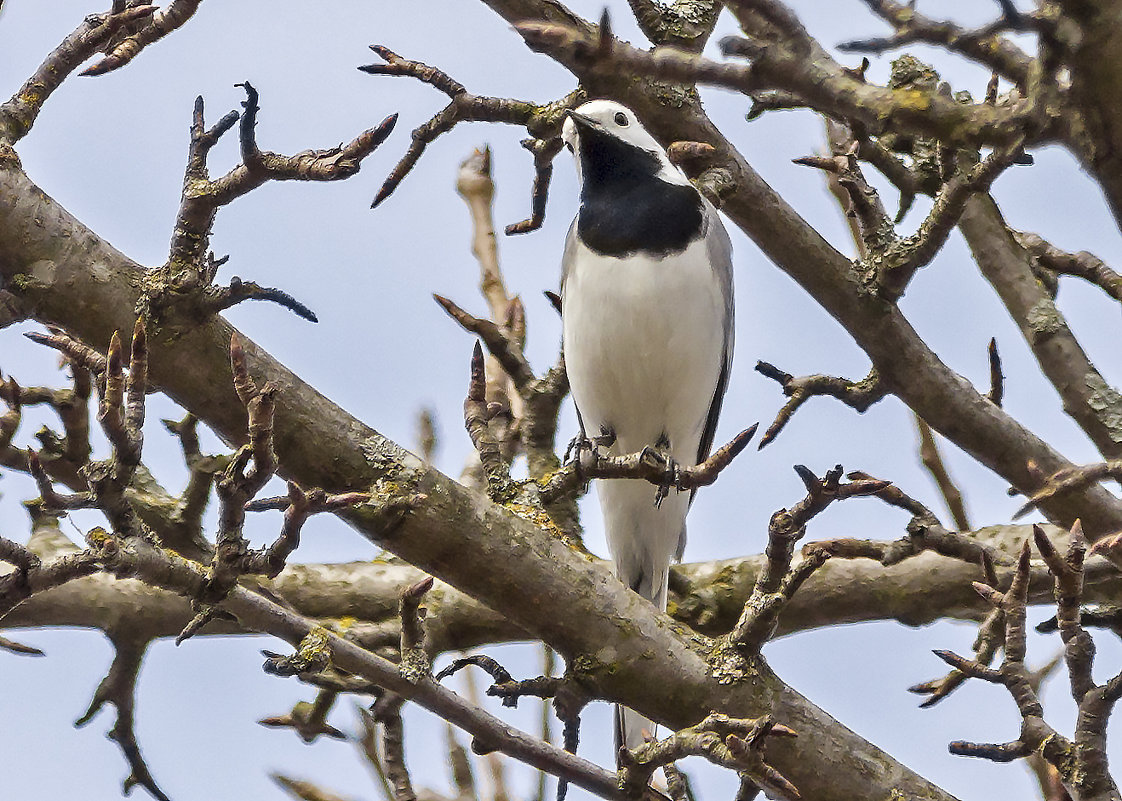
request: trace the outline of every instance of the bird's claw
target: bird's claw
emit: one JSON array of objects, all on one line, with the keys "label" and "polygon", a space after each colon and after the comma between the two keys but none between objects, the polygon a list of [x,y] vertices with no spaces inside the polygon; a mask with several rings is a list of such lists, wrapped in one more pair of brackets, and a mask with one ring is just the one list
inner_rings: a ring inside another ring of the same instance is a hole
[{"label": "bird's claw", "polygon": [[642,458],[651,460],[662,467],[663,475],[656,489],[655,507],[660,508],[663,501],[667,497],[672,486],[678,491],[682,491],[681,466],[675,459],[657,448],[645,446],[642,453]]},{"label": "bird's claw", "polygon": [[568,464],[573,460],[579,461],[581,451],[585,450],[594,451],[594,446],[593,441],[586,437],[582,431],[570,440],[566,447],[563,457],[563,464]]},{"label": "bird's claw", "polygon": [[616,438],[615,432],[606,427],[601,427],[601,433],[597,436],[590,438],[582,431],[568,443],[563,458],[563,463],[567,464],[574,461],[580,464],[582,452],[588,452],[593,461],[599,458],[601,449],[607,450],[615,444]]}]

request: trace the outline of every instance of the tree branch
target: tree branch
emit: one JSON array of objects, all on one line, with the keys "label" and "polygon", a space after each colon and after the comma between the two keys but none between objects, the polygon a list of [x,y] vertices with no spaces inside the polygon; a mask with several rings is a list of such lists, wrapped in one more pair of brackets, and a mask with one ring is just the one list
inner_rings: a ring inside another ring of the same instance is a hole
[{"label": "tree branch", "polygon": [[469,93],[464,86],[444,72],[421,62],[404,58],[383,45],[370,45],[371,49],[387,63],[361,66],[360,70],[369,74],[413,77],[434,87],[451,99],[446,107],[412,132],[412,144],[384,182],[371,205],[377,207],[388,198],[420,159],[429,143],[463,121],[488,121],[525,126],[532,136],[547,139],[557,138],[563,112],[577,105],[582,95],[577,91],[557,101],[542,105],[517,100],[478,96]]},{"label": "tree branch", "polygon": [[[176,221],[166,268],[171,274],[166,280],[166,292],[181,296],[192,291],[207,293],[218,267],[225,261],[207,257],[211,232],[218,209],[271,180],[333,181],[346,179],[358,172],[362,161],[388,137],[396,123],[397,115],[391,115],[376,127],[366,130],[348,144],[325,150],[309,150],[290,156],[260,150],[256,141],[255,130],[259,108],[257,91],[247,82],[238,84],[246,92],[239,132],[242,162],[219,179],[210,179],[207,168],[207,155],[218,139],[240,119],[236,112],[230,112],[210,129],[205,128],[202,96],[195,101],[191,130],[191,142],[182,198]],[[213,313],[246,299],[274,300],[313,322],[315,315],[285,293],[234,279],[229,288],[215,290],[203,299],[203,306]]]},{"label": "tree branch", "polygon": [[109,738],[118,744],[130,769],[130,775],[123,781],[122,792],[128,795],[136,785],[142,787],[159,801],[171,801],[157,784],[141,754],[135,731],[135,707],[136,685],[141,665],[148,643],[142,639],[138,641],[119,637],[113,641],[115,652],[109,671],[99,684],[87,709],[75,723],[79,727],[88,724],[106,703],[111,703],[116,709],[116,719],[108,734]]},{"label": "tree branch", "polygon": [[863,0],[871,11],[893,26],[895,30],[891,36],[846,42],[837,45],[839,50],[851,52],[882,53],[913,43],[924,43],[940,46],[985,66],[1018,85],[1023,92],[1027,89],[1033,59],[1020,48],[1001,35],[1005,29],[1023,30],[1030,26],[1024,14],[1014,18],[1003,16],[996,22],[974,30],[967,30],[950,21],[934,20],[921,14],[915,9],[891,0]]},{"label": "tree branch", "polygon": [[1044,374],[1059,393],[1064,410],[1088,436],[1102,455],[1109,459],[1122,458],[1122,395],[1110,386],[1091,362],[1045,287],[1034,276],[1029,255],[1008,229],[996,204],[990,196],[976,196],[966,204],[959,225],[982,274],[992,285],[1025,338]]},{"label": "tree branch", "polygon": [[1040,266],[1059,275],[1069,275],[1081,278],[1098,286],[1111,297],[1122,302],[1122,276],[1109,267],[1099,258],[1088,252],[1068,253],[1052,245],[1036,234],[1029,232],[1020,232],[1011,230],[1010,232],[1018,244],[1038,260]]},{"label": "tree branch", "polygon": [[183,25],[191,18],[203,0],[171,0],[166,7],[155,11],[150,18],[138,31],[115,43],[102,59],[82,72],[82,76],[95,76],[105,74],[120,68],[132,61],[143,49],[170,34]]},{"label": "tree branch", "polygon": [[92,55],[119,30],[153,14],[157,9],[151,5],[138,5],[123,10],[118,13],[92,15],[86,18],[47,58],[11,99],[0,106],[0,142],[13,146],[29,132],[47,99],[78,66]]}]

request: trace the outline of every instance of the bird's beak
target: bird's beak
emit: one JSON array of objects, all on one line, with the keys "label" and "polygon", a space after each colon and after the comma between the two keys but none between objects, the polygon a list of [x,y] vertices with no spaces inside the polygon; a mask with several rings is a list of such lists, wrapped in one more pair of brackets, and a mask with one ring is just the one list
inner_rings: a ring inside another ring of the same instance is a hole
[{"label": "bird's beak", "polygon": [[591,118],[570,109],[565,112],[568,117],[581,128],[590,129],[597,129],[601,127],[597,121]]}]

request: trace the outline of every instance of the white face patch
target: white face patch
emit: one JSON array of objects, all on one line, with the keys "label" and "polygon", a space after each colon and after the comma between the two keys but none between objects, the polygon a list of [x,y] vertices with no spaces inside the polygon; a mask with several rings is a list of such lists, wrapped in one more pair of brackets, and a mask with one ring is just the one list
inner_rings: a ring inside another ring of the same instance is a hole
[{"label": "white face patch", "polygon": [[[574,111],[595,124],[606,133],[624,142],[652,153],[657,157],[661,165],[658,177],[668,183],[689,185],[688,179],[677,166],[671,163],[662,146],[642,125],[634,111],[612,100],[593,100],[582,105]],[[580,152],[579,129],[572,118],[566,117],[562,127],[562,139],[573,154]],[[578,158],[578,178],[580,159]]]}]

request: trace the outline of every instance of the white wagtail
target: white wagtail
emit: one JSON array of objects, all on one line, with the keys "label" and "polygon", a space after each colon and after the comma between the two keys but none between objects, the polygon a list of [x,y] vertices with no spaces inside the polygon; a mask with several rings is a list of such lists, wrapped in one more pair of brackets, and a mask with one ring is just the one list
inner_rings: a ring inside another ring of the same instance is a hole
[{"label": "white wagtail", "polygon": [[[562,303],[564,356],[583,436],[611,444],[608,453],[618,455],[653,447],[669,465],[695,465],[709,456],[729,374],[733,348],[733,288],[730,240],[714,207],[695,188],[629,108],[607,100],[594,100],[567,114],[562,135],[567,147],[575,154],[581,191],[579,212],[569,232],[563,258]],[[596,482],[615,573],[624,584],[665,611],[669,563],[681,557],[686,538],[685,519],[693,494],[672,493],[657,505],[649,483],[621,479]],[[621,710],[620,743],[633,749],[655,726],[631,710]]]}]

